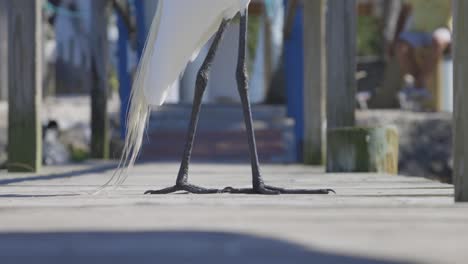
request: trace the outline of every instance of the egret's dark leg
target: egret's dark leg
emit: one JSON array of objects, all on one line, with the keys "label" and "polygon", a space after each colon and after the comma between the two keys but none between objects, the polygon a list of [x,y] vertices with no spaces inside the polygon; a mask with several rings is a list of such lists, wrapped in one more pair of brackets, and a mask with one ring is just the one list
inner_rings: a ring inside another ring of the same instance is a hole
[{"label": "egret's dark leg", "polygon": [[221,24],[203,64],[200,69],[197,77],[192,111],[187,138],[181,164],[175,186],[160,190],[148,191],[144,194],[166,194],[180,191],[184,191],[197,194],[211,194],[221,192],[217,189],[209,189],[196,186],[188,183],[188,172],[191,155],[201,107],[203,95],[207,86],[210,70],[221,40],[222,40],[228,21],[224,20]]},{"label": "egret's dark leg", "polygon": [[259,194],[327,194],[334,191],[329,189],[308,190],[300,189],[286,189],[269,186],[264,184],[260,170],[253,126],[253,122],[249,96],[248,93],[248,80],[246,62],[246,51],[247,29],[248,15],[246,11],[244,14],[241,14],[238,61],[237,72],[237,77],[238,89],[241,100],[247,133],[251,161],[252,173],[252,189],[237,189],[230,187],[225,188],[223,192],[236,193]]}]

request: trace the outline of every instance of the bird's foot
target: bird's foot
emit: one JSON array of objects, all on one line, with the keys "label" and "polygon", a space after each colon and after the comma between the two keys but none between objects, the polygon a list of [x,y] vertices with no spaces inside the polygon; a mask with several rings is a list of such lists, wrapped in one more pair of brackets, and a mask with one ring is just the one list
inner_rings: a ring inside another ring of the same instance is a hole
[{"label": "bird's foot", "polygon": [[194,194],[211,194],[222,193],[222,191],[218,189],[213,189],[205,188],[194,185],[187,183],[183,183],[181,184],[177,184],[174,186],[168,188],[157,190],[150,190],[145,192],[144,194],[148,194],[157,195],[174,193],[176,192],[183,191]]},{"label": "bird's foot", "polygon": [[242,194],[253,194],[268,195],[291,194],[324,194],[337,193],[332,189],[289,189],[281,188],[265,185],[261,185],[253,188],[239,188],[227,187],[222,190],[221,189],[221,193]]}]

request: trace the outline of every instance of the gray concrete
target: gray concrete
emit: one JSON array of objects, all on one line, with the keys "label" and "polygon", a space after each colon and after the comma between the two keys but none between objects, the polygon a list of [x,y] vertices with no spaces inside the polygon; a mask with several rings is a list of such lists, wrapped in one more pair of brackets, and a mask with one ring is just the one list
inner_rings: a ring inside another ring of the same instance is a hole
[{"label": "gray concrete", "polygon": [[[108,179],[112,172],[108,164],[95,163],[81,166],[48,168],[40,175],[26,175],[0,174],[0,263],[276,263],[465,263],[468,258],[468,204],[453,204],[453,190],[451,186],[418,178],[369,174],[324,175],[320,169],[310,167],[269,165],[262,168],[266,179],[271,184],[293,187],[334,187],[338,195],[320,196],[293,195],[287,196],[211,195],[201,196],[178,194],[163,196],[143,196],[142,192],[152,187],[167,187],[174,182],[178,164],[148,164],[137,166],[126,184],[118,190],[109,190],[93,196],[89,194]],[[192,183],[208,186],[222,187],[227,185],[248,186],[250,171],[247,165],[208,165],[198,164],[191,168]]]}]

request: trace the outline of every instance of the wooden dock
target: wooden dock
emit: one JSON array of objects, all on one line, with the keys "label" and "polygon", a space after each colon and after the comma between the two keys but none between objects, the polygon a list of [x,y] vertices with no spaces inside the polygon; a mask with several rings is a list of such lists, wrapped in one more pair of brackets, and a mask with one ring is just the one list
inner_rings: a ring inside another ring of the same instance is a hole
[{"label": "wooden dock", "polygon": [[[465,263],[468,258],[468,205],[454,203],[452,186],[419,178],[370,174],[324,174],[321,168],[300,166],[268,165],[262,169],[268,183],[280,186],[318,188],[333,187],[338,195],[294,195],[288,196],[212,195],[200,196],[184,194],[160,196],[143,196],[143,192],[149,188],[166,187],[173,184],[178,167],[175,163],[147,164],[137,166],[124,186],[117,190],[109,190],[93,196],[89,194],[106,181],[112,173],[113,163],[92,163],[81,166],[45,168],[43,174],[10,175],[0,171],[0,263],[188,263]],[[197,164],[190,169],[192,183],[213,187],[236,186],[249,186],[250,170],[247,165]]]}]

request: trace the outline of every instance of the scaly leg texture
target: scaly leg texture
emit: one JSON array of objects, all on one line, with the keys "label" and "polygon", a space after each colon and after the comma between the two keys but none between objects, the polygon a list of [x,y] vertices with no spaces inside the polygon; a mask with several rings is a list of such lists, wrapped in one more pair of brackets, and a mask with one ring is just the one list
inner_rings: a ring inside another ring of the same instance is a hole
[{"label": "scaly leg texture", "polygon": [[179,191],[184,191],[196,194],[212,194],[221,192],[221,190],[215,189],[209,189],[193,185],[188,183],[188,174],[189,166],[194,140],[199,118],[203,95],[207,86],[210,70],[221,40],[222,40],[228,21],[224,20],[221,24],[203,64],[200,69],[197,77],[192,111],[186,143],[182,160],[175,186],[159,190],[150,190],[144,193],[147,194],[167,194]]},{"label": "scaly leg texture", "polygon": [[228,187],[222,190],[222,192],[233,193],[260,194],[270,195],[279,194],[327,194],[334,191],[330,189],[319,189],[315,190],[297,189],[286,189],[265,185],[260,172],[259,163],[253,126],[253,122],[249,96],[248,93],[248,81],[246,63],[246,49],[247,29],[248,15],[247,12],[241,15],[239,45],[239,53],[237,71],[237,77],[238,89],[241,100],[247,133],[250,154],[252,171],[252,189],[239,189]]}]

